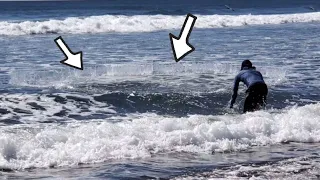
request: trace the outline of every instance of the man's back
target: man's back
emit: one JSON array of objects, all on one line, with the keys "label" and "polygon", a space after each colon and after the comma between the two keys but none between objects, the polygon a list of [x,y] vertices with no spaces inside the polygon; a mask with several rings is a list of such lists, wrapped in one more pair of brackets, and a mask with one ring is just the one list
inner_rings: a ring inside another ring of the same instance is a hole
[{"label": "man's back", "polygon": [[241,82],[243,82],[248,88],[254,84],[257,83],[264,83],[264,80],[262,74],[258,71],[252,68],[250,69],[245,69],[240,71],[236,78],[236,81]]}]

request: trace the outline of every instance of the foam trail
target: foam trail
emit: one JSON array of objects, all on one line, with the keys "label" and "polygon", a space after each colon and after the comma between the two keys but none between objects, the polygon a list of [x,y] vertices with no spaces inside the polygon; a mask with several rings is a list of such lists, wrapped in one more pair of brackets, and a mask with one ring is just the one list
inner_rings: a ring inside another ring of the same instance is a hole
[{"label": "foam trail", "polygon": [[[11,72],[9,82],[11,85],[45,87],[62,87],[70,85],[73,85],[78,82],[85,82],[90,83],[94,82],[113,83],[115,78],[118,80],[128,80],[128,76],[130,76],[130,80],[141,80],[142,77],[144,81],[149,77],[158,76],[166,76],[177,75],[190,78],[198,76],[194,75],[208,74],[229,75],[231,79],[238,73],[238,66],[228,63],[214,63],[206,62],[204,63],[183,63],[175,64],[167,63],[169,64],[159,63],[138,63],[116,64],[108,64],[88,67],[83,71],[68,70],[62,69],[46,69],[34,71],[29,69],[16,69]],[[267,82],[271,85],[275,85],[283,83],[286,79],[286,73],[282,69],[265,66],[261,71],[264,75],[268,77]]]},{"label": "foam trail", "polygon": [[[117,32],[121,33],[140,32],[148,32],[181,28],[182,22],[184,22],[185,16],[159,15],[136,15],[132,16],[116,15],[105,15],[101,16],[92,16],[83,18],[75,17],[67,18],[63,20],[32,21],[26,21],[18,23],[4,21],[0,22],[0,35],[27,35],[34,34],[67,33],[75,34],[82,33],[100,33]],[[317,22],[320,21],[320,12],[314,12],[312,13],[263,15],[197,15],[198,19],[195,28],[211,28],[232,27],[250,25],[279,24],[288,23],[313,22]]]},{"label": "foam trail", "polygon": [[104,120],[98,120],[86,122],[74,122],[66,125],[50,124],[42,124],[7,126],[0,129],[0,169],[21,169],[35,167],[70,166],[82,163],[90,163],[101,162],[114,159],[130,159],[151,157],[152,154],[167,152],[184,152],[201,153],[224,152],[244,150],[253,146],[276,144],[278,143],[291,141],[303,143],[304,142],[320,142],[320,103],[300,107],[296,107],[277,113],[273,113],[262,111],[240,115],[205,116],[197,115],[182,118],[172,117],[167,117],[149,113],[141,114],[130,114],[126,117],[111,117],[120,120],[117,124]]}]

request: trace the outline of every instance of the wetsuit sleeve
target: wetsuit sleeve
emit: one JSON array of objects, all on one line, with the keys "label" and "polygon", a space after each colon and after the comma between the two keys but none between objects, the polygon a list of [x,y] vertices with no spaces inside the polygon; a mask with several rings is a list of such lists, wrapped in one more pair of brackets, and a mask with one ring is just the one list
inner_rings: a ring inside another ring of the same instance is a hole
[{"label": "wetsuit sleeve", "polygon": [[235,102],[236,98],[237,98],[237,94],[240,81],[240,76],[238,75],[235,77],[233,89],[233,93],[230,105],[232,107]]}]

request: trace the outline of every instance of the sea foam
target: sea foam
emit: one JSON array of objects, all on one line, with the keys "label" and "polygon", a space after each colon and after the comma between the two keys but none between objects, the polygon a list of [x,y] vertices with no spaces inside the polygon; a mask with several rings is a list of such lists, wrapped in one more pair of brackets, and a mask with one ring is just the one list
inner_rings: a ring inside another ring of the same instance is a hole
[{"label": "sea foam", "polygon": [[[117,32],[121,33],[142,32],[148,32],[175,29],[180,29],[185,19],[185,16],[159,15],[136,15],[132,16],[118,15],[102,15],[104,16],[76,17],[72,17],[61,20],[57,20],[53,19],[44,21],[34,21],[12,22],[4,21],[0,22],[0,35],[20,35],[43,34],[52,34],[69,33],[73,34],[84,33],[100,33]],[[320,12],[315,12],[313,13],[287,14],[259,15],[197,15],[198,18],[194,28],[210,28],[233,27],[251,25],[278,24],[289,23],[312,22],[318,22],[320,18]]]},{"label": "sea foam", "polygon": [[149,113],[139,114],[130,114],[126,117],[118,117],[119,122],[100,120],[84,122],[73,122],[66,125],[50,124],[42,124],[7,126],[0,129],[0,168],[19,169],[38,167],[71,166],[86,163],[94,163],[117,159],[124,159],[147,158],[158,153],[171,152],[182,152],[201,153],[224,152],[245,150],[253,146],[262,146],[294,141],[299,143],[312,142],[320,142],[320,103],[287,109],[277,112],[261,111],[239,115],[231,115],[209,116],[195,115],[187,117],[167,117]]}]

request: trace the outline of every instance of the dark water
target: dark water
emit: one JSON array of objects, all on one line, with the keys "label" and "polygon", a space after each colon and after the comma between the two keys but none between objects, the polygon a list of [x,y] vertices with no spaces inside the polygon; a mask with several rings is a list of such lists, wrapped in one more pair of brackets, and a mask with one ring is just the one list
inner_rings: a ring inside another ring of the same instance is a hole
[{"label": "dark water", "polygon": [[[303,1],[299,0],[294,1],[290,0],[264,1],[243,0],[239,1],[235,0],[201,0],[197,1],[187,0],[178,0],[172,1],[168,0],[160,1],[150,0],[152,1],[144,0],[133,1],[127,0],[111,0],[107,1],[97,0],[89,1],[60,1],[20,2],[0,2],[1,6],[1,19],[6,20],[10,19],[15,20],[40,20],[54,18],[60,19],[67,17],[79,17],[101,15],[109,14],[116,15],[153,15],[157,14],[174,15],[183,15],[188,13],[201,14],[241,14],[245,13],[258,14],[289,13],[317,11],[320,7],[320,3],[315,0],[307,0]],[[227,8],[226,5],[235,10],[233,11]]]}]

